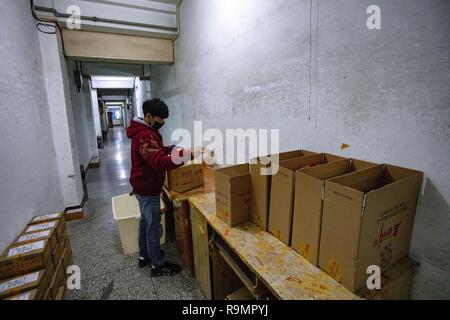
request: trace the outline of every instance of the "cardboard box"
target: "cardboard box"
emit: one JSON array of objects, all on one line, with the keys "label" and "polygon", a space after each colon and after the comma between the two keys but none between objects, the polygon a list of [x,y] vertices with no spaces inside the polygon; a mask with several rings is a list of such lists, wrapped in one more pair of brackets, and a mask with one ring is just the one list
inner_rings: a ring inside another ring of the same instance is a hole
[{"label": "cardboard box", "polygon": [[58,243],[64,240],[65,234],[66,234],[66,230],[65,219],[60,219],[58,220],[54,220],[43,223],[34,224],[32,225],[28,225],[22,233],[23,235],[33,233],[40,231],[51,229],[54,229],[56,233],[56,236]]},{"label": "cardboard box", "polygon": [[29,301],[36,300],[37,292],[38,292],[35,288],[34,290],[28,291],[11,297],[4,299],[7,300],[27,300]]},{"label": "cardboard box", "polygon": [[31,273],[8,279],[0,281],[0,299],[2,299],[13,296],[36,289],[37,291],[36,296],[36,300],[42,300],[48,288],[48,282],[45,270],[40,270]]},{"label": "cardboard box", "polygon": [[49,286],[50,292],[51,290],[51,295],[53,298],[57,297],[59,289],[61,286],[66,285],[66,274],[64,268],[63,261],[62,257],[55,272],[55,273]]},{"label": "cardboard box", "polygon": [[52,256],[55,267],[58,265],[64,252],[65,248],[65,241],[63,242],[58,244],[58,245],[57,249],[53,252]]},{"label": "cardboard box", "polygon": [[74,209],[68,210],[65,212],[65,220],[68,222],[78,220],[82,220],[84,217],[84,212],[83,208],[78,208]]},{"label": "cardboard box", "polygon": [[28,224],[28,225],[32,225],[44,223],[56,220],[62,220],[62,222],[65,222],[64,218],[64,213],[62,212],[56,212],[58,213],[49,214],[41,216],[34,217]]},{"label": "cardboard box", "polygon": [[52,292],[51,288],[47,288],[46,292],[43,298],[44,301],[49,301],[54,300],[54,297],[52,296]]},{"label": "cardboard box", "polygon": [[327,154],[318,154],[314,155],[290,159],[280,162],[280,167],[278,173],[272,177],[270,200],[269,221],[269,232],[281,241],[287,245],[290,245],[291,237],[293,203],[295,188],[295,172],[298,170],[304,169],[331,162],[342,160],[345,158]]},{"label": "cardboard box", "polygon": [[255,300],[255,298],[254,297],[246,287],[242,287],[242,288],[228,295],[225,300],[236,300],[240,301],[249,300]]},{"label": "cardboard box", "polygon": [[68,236],[67,236],[65,244],[65,256],[64,260],[65,269],[67,270],[68,267],[72,265],[73,265],[73,253],[70,240]]},{"label": "cardboard box", "polygon": [[59,301],[64,300],[66,291],[66,286],[61,286],[58,290],[57,297],[56,295],[55,300]]},{"label": "cardboard box", "polygon": [[204,181],[203,164],[195,164],[191,163],[185,165],[181,167],[167,172],[167,176],[165,185],[169,190],[177,192],[182,193],[195,188],[203,185]]},{"label": "cardboard box", "polygon": [[52,229],[46,229],[48,230],[44,230],[26,234],[22,234],[16,238],[16,239],[13,243],[13,245],[25,244],[41,240],[49,240],[50,245],[52,252],[56,249],[58,243],[56,235],[56,230]]},{"label": "cardboard box", "polygon": [[51,248],[48,240],[41,240],[25,244],[14,245],[7,248],[0,258],[0,279],[5,279],[43,269],[48,269],[50,274],[54,269],[51,256]]},{"label": "cardboard box", "polygon": [[233,227],[249,220],[250,208],[250,181],[249,166],[248,164],[244,164],[217,169],[215,173],[215,199],[217,216],[224,221],[231,227]]},{"label": "cardboard box", "polygon": [[383,273],[382,272],[381,281],[381,290],[376,289],[370,290],[365,286],[358,294],[362,298],[370,300],[409,300],[413,276],[419,264],[411,258],[407,257]]},{"label": "cardboard box", "polygon": [[347,159],[329,163],[311,168],[297,171],[295,175],[295,188],[291,247],[314,265],[318,265],[320,236],[322,223],[322,208],[325,184],[326,180],[368,168],[376,166],[376,164],[364,161]]},{"label": "cardboard box", "polygon": [[[270,192],[272,175],[263,175],[264,170],[268,170],[269,168],[276,169],[276,167],[271,167],[271,164],[266,163],[267,159],[262,160],[261,156],[250,161],[250,187],[251,197],[250,216],[250,220],[264,231],[268,231],[268,223],[270,200]],[[315,153],[303,150],[298,150],[271,155],[269,156],[275,161],[278,156],[278,163],[285,160],[305,156],[314,155]]]},{"label": "cardboard box", "polygon": [[357,292],[365,285],[367,277],[366,270],[369,265],[378,265],[383,271],[394,265],[408,255],[418,195],[423,175],[421,172],[389,165],[380,165],[330,180],[325,183],[325,191],[323,209],[323,215],[319,262],[320,268],[329,274],[346,287],[353,292]]},{"label": "cardboard box", "polygon": [[54,220],[48,222],[31,225],[27,226],[23,232],[22,234],[26,234],[33,233],[40,231],[51,229],[55,229],[55,232],[58,225],[58,220]]}]

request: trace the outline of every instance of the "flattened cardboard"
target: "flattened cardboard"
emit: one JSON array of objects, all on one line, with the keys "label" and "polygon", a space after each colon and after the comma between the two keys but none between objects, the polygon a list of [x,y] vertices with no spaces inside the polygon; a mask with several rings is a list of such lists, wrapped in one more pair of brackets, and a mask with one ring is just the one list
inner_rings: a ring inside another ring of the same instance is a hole
[{"label": "flattened cardboard", "polygon": [[[268,223],[270,200],[271,175],[261,175],[262,170],[270,168],[270,164],[263,164],[260,157],[257,158],[252,160],[250,164],[250,179],[251,197],[250,216],[250,220],[264,231],[268,231]],[[296,150],[272,155],[269,156],[273,159],[278,156],[278,161],[282,161],[294,158],[305,156],[314,155],[314,152],[303,150]]]},{"label": "flattened cardboard", "polygon": [[325,187],[321,240],[319,256],[319,266],[351,291],[357,292],[365,285],[367,277],[366,271],[368,266],[373,265],[379,266],[383,272],[408,255],[418,195],[423,173],[389,165],[380,165],[375,167],[363,170],[327,181]]},{"label": "flattened cardboard", "polygon": [[204,179],[203,164],[195,164],[187,164],[181,167],[167,172],[166,186],[169,190],[177,192],[182,193],[203,185]]},{"label": "flattened cardboard", "polygon": [[408,256],[384,272],[381,276],[381,290],[373,289],[371,290],[365,287],[357,294],[364,299],[373,300],[409,300],[413,275],[419,264]]},{"label": "flattened cardboard", "polygon": [[41,240],[25,244],[15,245],[8,247],[0,258],[0,279],[5,279],[43,269],[49,269],[49,273],[54,269],[51,257],[51,248],[48,240]]},{"label": "flattened cardboard", "polygon": [[324,188],[326,180],[375,166],[376,164],[359,160],[351,159],[345,159],[320,165],[312,168],[296,171],[295,178],[295,188],[292,235],[291,247],[314,265],[318,265],[321,227],[322,225],[322,209]]},{"label": "flattened cardboard", "polygon": [[280,162],[280,167],[278,173],[272,177],[270,201],[269,220],[269,232],[273,234],[274,236],[287,245],[290,245],[291,237],[293,203],[295,188],[295,171],[323,164],[329,162],[343,160],[344,158],[332,155],[324,154],[317,154],[309,156],[291,159]]},{"label": "flattened cardboard", "polygon": [[215,190],[216,208],[217,216],[230,226],[233,227],[242,223],[248,221],[250,212],[250,180],[249,167],[248,163],[243,165],[232,166],[215,170]]},{"label": "flattened cardboard", "polygon": [[45,270],[40,270],[31,273],[8,279],[0,281],[0,299],[2,299],[13,296],[36,289],[37,291],[36,300],[42,300],[49,286]]}]

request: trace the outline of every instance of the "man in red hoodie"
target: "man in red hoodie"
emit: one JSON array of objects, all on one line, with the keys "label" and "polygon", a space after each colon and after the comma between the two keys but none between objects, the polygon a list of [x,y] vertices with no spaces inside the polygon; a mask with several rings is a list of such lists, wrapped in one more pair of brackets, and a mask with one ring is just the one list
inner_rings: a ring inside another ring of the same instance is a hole
[{"label": "man in red hoodie", "polygon": [[139,202],[141,214],[139,237],[140,256],[139,261],[139,267],[151,266],[151,276],[170,276],[180,273],[181,266],[166,261],[160,247],[160,240],[162,233],[160,206],[160,196],[165,179],[166,172],[180,166],[174,163],[172,155],[183,157],[183,149],[178,149],[172,153],[173,147],[164,147],[162,137],[158,131],[164,124],[164,119],[169,118],[169,111],[167,105],[159,99],[144,101],[143,108],[144,119],[134,118],[126,131],[129,139],[132,139],[131,150],[131,158],[132,166],[131,170],[130,183]]}]

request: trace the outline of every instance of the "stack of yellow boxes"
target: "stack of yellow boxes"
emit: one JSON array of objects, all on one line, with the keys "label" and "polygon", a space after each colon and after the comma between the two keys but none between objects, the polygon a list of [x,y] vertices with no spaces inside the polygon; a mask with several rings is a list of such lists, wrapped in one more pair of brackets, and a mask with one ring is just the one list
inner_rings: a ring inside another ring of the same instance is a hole
[{"label": "stack of yellow boxes", "polygon": [[66,272],[68,267],[73,264],[72,249],[66,229],[64,213],[56,213],[33,218],[18,237],[5,251],[0,258],[0,299],[17,300],[62,300],[65,294],[66,286]]}]

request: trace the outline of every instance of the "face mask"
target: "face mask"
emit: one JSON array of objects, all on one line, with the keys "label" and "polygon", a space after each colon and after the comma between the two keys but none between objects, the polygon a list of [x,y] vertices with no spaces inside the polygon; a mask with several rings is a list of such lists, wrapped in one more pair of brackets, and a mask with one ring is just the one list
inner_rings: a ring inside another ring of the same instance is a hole
[{"label": "face mask", "polygon": [[156,122],[153,124],[153,128],[156,130],[157,130],[161,129],[164,125],[165,123]]}]

